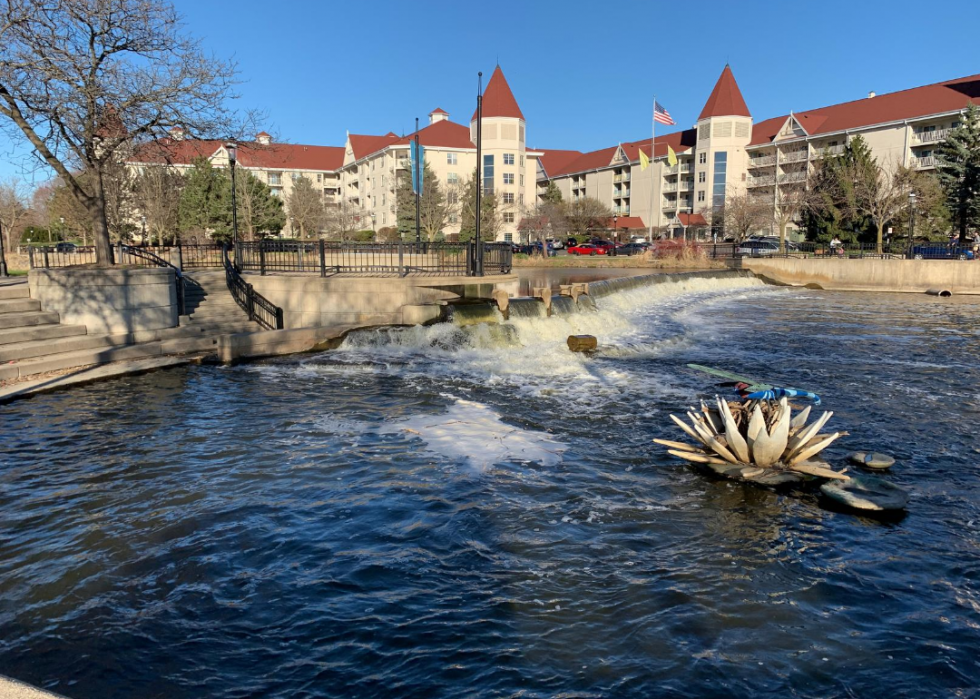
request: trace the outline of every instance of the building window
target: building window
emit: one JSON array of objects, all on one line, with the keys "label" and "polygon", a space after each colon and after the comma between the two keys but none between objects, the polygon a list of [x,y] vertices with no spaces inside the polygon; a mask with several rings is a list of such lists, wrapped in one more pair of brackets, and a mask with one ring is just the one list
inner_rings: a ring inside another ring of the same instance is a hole
[{"label": "building window", "polygon": [[282,190],[279,188],[270,188],[270,194],[273,196],[277,197],[281,197],[282,195]]},{"label": "building window", "polygon": [[513,235],[510,233],[505,233],[504,236],[504,242],[511,243],[513,242]]},{"label": "building window", "polygon": [[503,184],[508,185],[514,185],[514,173],[503,173]]},{"label": "building window", "polygon": [[699,155],[699,164],[706,164],[707,160],[707,153],[703,152],[702,151]]},{"label": "building window", "polygon": [[382,215],[382,224],[385,225],[386,223],[386,213],[383,212]]},{"label": "building window", "polygon": [[508,192],[503,194],[503,204],[514,204],[514,193]]},{"label": "building window", "polygon": [[382,203],[381,201],[382,206],[386,205],[386,194],[384,191],[382,194]]},{"label": "building window", "polygon": [[727,175],[727,151],[719,151],[714,153],[713,199],[712,202],[713,209],[720,209],[724,207]]},{"label": "building window", "polygon": [[457,165],[457,154],[451,152],[447,154],[447,165]]},{"label": "building window", "polygon": [[503,156],[503,165],[515,165],[515,159],[514,154],[510,153],[504,153]]},{"label": "building window", "polygon": [[451,224],[455,224],[458,222],[458,218],[457,214],[453,213],[449,214],[448,221]]},{"label": "building window", "polygon": [[525,183],[523,174],[521,174],[520,177],[520,186],[523,187]]},{"label": "building window", "polygon": [[447,182],[450,184],[457,184],[459,181],[458,174],[453,172],[449,172],[447,176]]},{"label": "building window", "polygon": [[270,172],[267,174],[268,184],[271,186],[277,186],[282,184],[281,173]]},{"label": "building window", "polygon": [[699,190],[697,196],[697,201],[702,203],[705,199],[705,191],[703,190]]},{"label": "building window", "polygon": [[698,182],[703,184],[706,180],[706,172],[702,171],[698,173]]},{"label": "building window", "polygon": [[523,168],[524,168],[525,164],[525,157],[526,156],[522,155],[520,157],[520,167]]},{"label": "building window", "polygon": [[519,196],[519,203],[522,207],[524,204],[524,195],[522,192]]},{"label": "building window", "polygon": [[458,192],[454,191],[451,191],[446,194],[447,200],[447,204],[454,205],[458,203]]},{"label": "building window", "polygon": [[485,194],[492,194],[494,190],[494,156],[492,154],[483,156],[483,190]]},{"label": "building window", "polygon": [[508,212],[503,214],[503,223],[514,223],[515,219],[515,214],[512,212]]},{"label": "building window", "polygon": [[318,173],[316,177],[316,181],[319,183],[322,182],[322,175]]}]

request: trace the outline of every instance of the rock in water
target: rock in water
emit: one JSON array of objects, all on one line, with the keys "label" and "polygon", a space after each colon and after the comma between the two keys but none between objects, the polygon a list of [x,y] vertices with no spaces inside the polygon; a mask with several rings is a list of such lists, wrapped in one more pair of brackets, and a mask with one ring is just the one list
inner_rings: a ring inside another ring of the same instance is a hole
[{"label": "rock in water", "polygon": [[589,335],[573,335],[568,337],[567,342],[569,349],[574,352],[590,352],[597,349],[597,341],[596,337]]},{"label": "rock in water", "polygon": [[895,462],[894,458],[885,454],[874,452],[856,452],[849,455],[849,460],[853,463],[873,469],[886,469],[891,467]]},{"label": "rock in water", "polygon": [[861,476],[845,481],[836,480],[825,483],[820,486],[821,492],[829,498],[848,507],[861,510],[872,511],[884,511],[901,510],[906,507],[908,500],[908,493],[900,487],[882,479],[871,476]]}]

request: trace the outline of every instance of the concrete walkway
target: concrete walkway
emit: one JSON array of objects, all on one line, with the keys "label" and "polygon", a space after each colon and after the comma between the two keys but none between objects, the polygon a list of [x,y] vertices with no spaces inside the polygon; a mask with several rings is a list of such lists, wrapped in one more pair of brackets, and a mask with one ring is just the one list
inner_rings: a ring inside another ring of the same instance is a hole
[{"label": "concrete walkway", "polygon": [[66,699],[64,696],[38,689],[34,687],[10,678],[0,675],[0,698],[5,699]]}]

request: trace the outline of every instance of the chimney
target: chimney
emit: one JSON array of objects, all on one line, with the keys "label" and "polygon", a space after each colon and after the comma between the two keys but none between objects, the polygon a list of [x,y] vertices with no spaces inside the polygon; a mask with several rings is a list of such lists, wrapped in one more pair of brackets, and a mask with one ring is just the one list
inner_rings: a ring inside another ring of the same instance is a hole
[{"label": "chimney", "polygon": [[450,115],[439,107],[429,113],[429,121],[430,125],[435,123],[439,121],[448,120]]},{"label": "chimney", "polygon": [[266,132],[262,131],[257,134],[255,139],[258,144],[263,145],[269,145],[272,140],[271,135]]},{"label": "chimney", "polygon": [[868,94],[868,99],[871,99],[875,97],[876,95],[877,94],[873,91],[870,91]]},{"label": "chimney", "polygon": [[172,140],[177,141],[183,140],[184,136],[184,129],[179,126],[173,126],[169,131],[170,136]]}]

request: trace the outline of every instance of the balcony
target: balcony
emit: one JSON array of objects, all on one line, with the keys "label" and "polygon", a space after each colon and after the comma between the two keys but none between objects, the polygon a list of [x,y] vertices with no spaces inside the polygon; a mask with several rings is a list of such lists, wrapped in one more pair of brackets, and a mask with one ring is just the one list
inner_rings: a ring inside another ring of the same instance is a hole
[{"label": "balcony", "polygon": [[814,151],[811,155],[812,158],[831,157],[838,156],[844,153],[845,149],[845,145],[836,145],[832,146],[828,146],[823,148],[815,147]]},{"label": "balcony", "polygon": [[775,164],[775,156],[765,156],[761,157],[753,157],[749,159],[749,168],[758,167],[762,167],[771,166]]},{"label": "balcony", "polygon": [[778,180],[780,184],[787,183],[805,182],[807,175],[806,171],[799,171],[797,172],[784,173],[779,175]]},{"label": "balcony", "polygon": [[626,198],[630,197],[631,189],[626,189],[622,190],[614,190],[614,198]]},{"label": "balcony", "polygon": [[679,189],[676,183],[668,183],[663,186],[663,192],[675,192]]},{"label": "balcony", "polygon": [[623,182],[629,182],[631,179],[631,174],[628,172],[623,174]]},{"label": "balcony", "polygon": [[912,136],[912,144],[928,144],[940,142],[946,140],[952,130],[953,129],[943,129],[941,130],[914,132]]},{"label": "balcony", "polygon": [[671,166],[664,164],[663,174],[677,174],[679,171],[679,166],[677,165]]},{"label": "balcony", "polygon": [[920,169],[936,168],[936,160],[935,156],[918,157],[914,157],[910,160],[913,168]]},{"label": "balcony", "polygon": [[771,174],[766,176],[750,177],[747,180],[747,186],[751,187],[768,186],[775,184],[775,177]]},{"label": "balcony", "polygon": [[680,173],[689,173],[693,171],[693,164],[689,162],[685,162],[680,164]]},{"label": "balcony", "polygon": [[809,155],[809,151],[804,149],[802,150],[796,150],[781,154],[779,158],[780,162],[785,162],[789,163],[794,162],[799,162],[807,159]]}]

